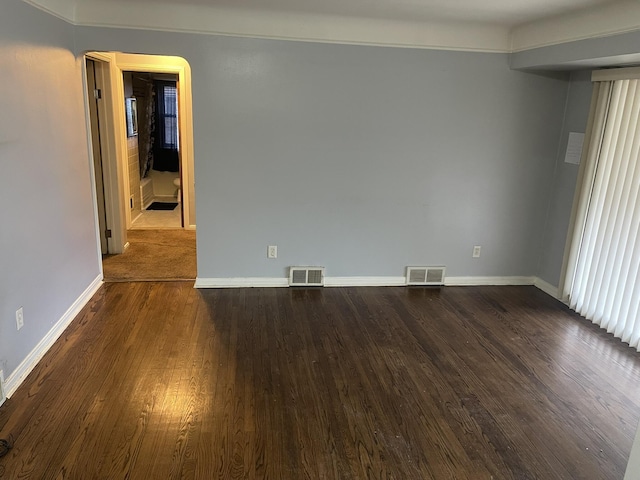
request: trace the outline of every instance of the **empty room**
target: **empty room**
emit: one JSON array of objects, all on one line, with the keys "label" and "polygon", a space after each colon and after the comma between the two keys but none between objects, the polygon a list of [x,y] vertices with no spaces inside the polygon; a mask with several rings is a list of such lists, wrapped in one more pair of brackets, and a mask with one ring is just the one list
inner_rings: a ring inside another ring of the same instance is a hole
[{"label": "empty room", "polygon": [[[640,209],[640,7],[637,1],[582,0],[532,1],[356,0],[2,0],[0,7],[0,71],[5,94],[0,99],[0,160],[3,168],[0,289],[0,479],[391,479],[640,479]],[[103,256],[118,260],[136,250],[131,225],[145,203],[138,158],[130,153],[153,141],[153,119],[146,134],[140,119],[163,115],[141,111],[153,103],[131,86],[146,79],[171,87],[172,163],[161,197],[175,203],[176,230],[195,238],[195,256],[185,277],[171,272],[188,259],[174,254],[153,259],[167,276],[108,278],[103,268]]]}]

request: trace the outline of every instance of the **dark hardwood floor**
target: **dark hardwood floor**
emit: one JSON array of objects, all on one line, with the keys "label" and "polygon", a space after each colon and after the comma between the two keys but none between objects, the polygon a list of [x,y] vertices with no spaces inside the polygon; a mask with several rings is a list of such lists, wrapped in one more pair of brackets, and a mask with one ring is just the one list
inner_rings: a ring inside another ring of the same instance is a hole
[{"label": "dark hardwood floor", "polygon": [[194,290],[190,282],[156,283],[106,283],[9,401],[0,410],[0,438],[12,434],[16,445],[0,462],[1,479],[439,479],[622,479],[640,414],[640,355],[533,287],[478,287],[433,289],[369,288]]}]

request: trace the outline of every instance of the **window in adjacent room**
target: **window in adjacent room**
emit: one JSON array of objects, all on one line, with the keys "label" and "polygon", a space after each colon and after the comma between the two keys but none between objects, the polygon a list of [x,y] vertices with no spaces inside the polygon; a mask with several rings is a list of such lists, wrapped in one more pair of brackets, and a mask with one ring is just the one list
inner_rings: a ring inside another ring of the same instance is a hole
[{"label": "window in adjacent room", "polygon": [[178,150],[179,146],[178,123],[178,111],[177,88],[175,83],[171,82],[158,82],[158,108],[160,124],[160,130],[162,147],[166,149]]}]

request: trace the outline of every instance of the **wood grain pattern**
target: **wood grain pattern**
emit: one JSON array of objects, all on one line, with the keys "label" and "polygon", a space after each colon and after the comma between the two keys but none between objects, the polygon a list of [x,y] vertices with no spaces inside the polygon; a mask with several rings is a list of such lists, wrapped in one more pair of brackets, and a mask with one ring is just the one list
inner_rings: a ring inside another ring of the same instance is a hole
[{"label": "wood grain pattern", "polygon": [[0,437],[15,436],[15,448],[0,461],[0,479],[618,479],[622,478],[640,414],[640,355],[533,287],[470,287],[434,289],[370,288],[194,290],[188,282],[105,284],[0,412]]}]

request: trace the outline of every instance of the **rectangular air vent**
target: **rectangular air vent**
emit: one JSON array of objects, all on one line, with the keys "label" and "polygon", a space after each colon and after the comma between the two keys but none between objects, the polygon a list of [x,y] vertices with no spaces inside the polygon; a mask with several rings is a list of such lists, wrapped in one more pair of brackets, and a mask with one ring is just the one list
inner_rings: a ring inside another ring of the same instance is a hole
[{"label": "rectangular air vent", "polygon": [[295,267],[290,267],[289,280],[289,286],[324,286],[324,267],[311,267],[297,266]]},{"label": "rectangular air vent", "polygon": [[426,266],[424,267],[407,267],[407,272],[406,277],[407,285],[444,285],[445,273],[445,266],[438,266],[430,267]]}]

